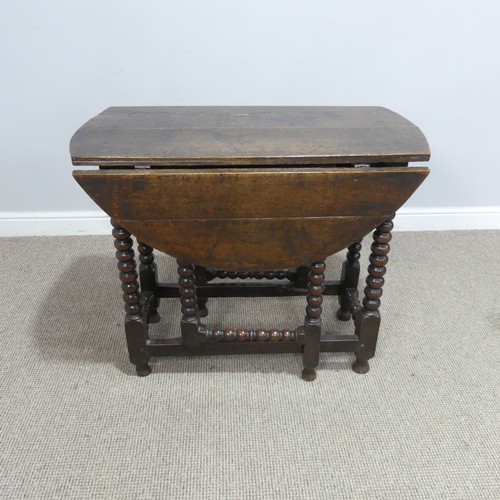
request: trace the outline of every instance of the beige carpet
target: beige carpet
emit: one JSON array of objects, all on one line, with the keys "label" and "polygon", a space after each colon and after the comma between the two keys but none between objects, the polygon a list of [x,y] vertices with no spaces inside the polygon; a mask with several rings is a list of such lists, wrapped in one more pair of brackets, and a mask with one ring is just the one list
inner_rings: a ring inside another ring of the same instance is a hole
[{"label": "beige carpet", "polygon": [[[126,354],[121,299],[111,237],[0,238],[2,260],[0,324],[1,443],[0,499],[120,498],[124,499],[500,499],[500,232],[395,233],[381,310],[383,319],[378,351],[368,374],[361,377],[350,370],[352,354],[322,354],[316,382],[302,382],[300,355],[275,355],[152,359],[153,375],[137,378]],[[303,322],[304,298],[283,299],[213,299],[209,303],[212,324],[286,327]],[[162,323],[153,327],[153,336],[178,335],[179,309],[176,300],[161,303]],[[348,333],[348,327],[334,320],[335,298],[325,299],[324,328]],[[163,282],[174,277],[175,269],[171,258],[158,256]],[[344,258],[338,254],[328,261],[330,279]],[[366,269],[367,250],[361,259]]]}]

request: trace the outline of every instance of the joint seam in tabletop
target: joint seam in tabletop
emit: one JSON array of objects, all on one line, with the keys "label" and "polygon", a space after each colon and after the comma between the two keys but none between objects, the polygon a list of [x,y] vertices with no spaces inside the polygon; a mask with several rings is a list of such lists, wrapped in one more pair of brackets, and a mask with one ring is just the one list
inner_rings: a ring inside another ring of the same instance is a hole
[{"label": "joint seam in tabletop", "polygon": [[[132,169],[125,169],[102,170],[98,172],[100,176],[117,175],[130,175],[163,176],[184,174],[182,175],[197,176],[202,174],[213,175],[222,175],[226,176],[233,175],[273,175],[277,176],[302,174],[313,175],[323,175],[332,173],[349,176],[353,173],[353,168],[338,167],[334,165],[314,166],[309,167],[302,165],[295,167],[287,166],[283,169],[280,169],[281,165],[275,165],[274,167],[266,166],[262,168],[255,164],[245,169],[234,166],[234,168],[220,168],[216,165],[211,167],[192,169],[186,164],[186,168]],[[418,171],[429,172],[429,168],[422,166],[413,166],[409,167],[356,167],[355,173],[368,173],[372,175],[385,172],[398,173],[416,172]],[[98,171],[80,170],[74,170],[72,175],[94,174]],[[133,164],[133,160],[131,158],[128,163]]]},{"label": "joint seam in tabletop", "polygon": [[187,217],[178,217],[172,218],[168,217],[164,217],[156,219],[125,219],[119,221],[124,224],[128,222],[138,222],[145,223],[152,222],[169,221],[173,222],[180,221],[195,221],[204,222],[208,221],[213,222],[236,221],[250,221],[254,220],[265,221],[283,221],[300,219],[305,221],[337,219],[370,219],[389,216],[390,212],[383,212],[379,213],[372,213],[366,216],[354,215],[336,215],[334,214],[326,216],[308,216],[304,217],[299,215],[295,216],[271,217],[231,217],[203,218],[197,217],[193,218]]},{"label": "joint seam in tabletop", "polygon": [[262,165],[269,166],[304,166],[315,164],[329,166],[336,163],[383,163],[416,162],[429,160],[430,154],[413,152],[408,154],[394,154],[352,155],[348,154],[336,155],[310,155],[250,156],[217,156],[204,157],[198,156],[174,157],[134,156],[121,156],[117,155],[107,156],[102,155],[85,157],[73,156],[72,161],[74,166],[97,166],[101,165],[114,166],[125,166],[129,165],[144,166],[172,167],[195,166],[245,166],[249,167]]},{"label": "joint seam in tabletop", "polygon": [[[342,130],[359,129],[406,129],[415,130],[415,126],[405,125],[393,125],[389,126],[383,125],[351,125],[346,127],[341,124],[329,126],[318,127],[292,126],[294,125],[287,126],[259,125],[251,126],[246,125],[237,127],[237,125],[227,126],[207,127],[192,125],[194,126],[173,127],[175,126],[147,126],[121,127],[120,131],[156,130],[225,130],[244,129],[255,129],[259,130],[262,129],[285,130],[291,129],[298,130],[311,130],[311,128],[315,130],[327,130],[341,128]],[[115,129],[107,124],[96,124],[91,127],[82,127],[80,131],[84,130],[105,129]]]}]

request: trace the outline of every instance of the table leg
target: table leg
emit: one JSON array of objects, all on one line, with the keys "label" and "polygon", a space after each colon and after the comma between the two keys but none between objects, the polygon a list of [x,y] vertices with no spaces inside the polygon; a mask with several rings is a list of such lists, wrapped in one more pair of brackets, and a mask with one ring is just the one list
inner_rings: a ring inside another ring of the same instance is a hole
[{"label": "table leg", "polygon": [[[199,266],[195,266],[195,279],[196,285],[207,285],[208,281],[207,280],[207,270],[204,268]],[[206,305],[209,299],[205,297],[198,297],[197,302],[198,312],[200,317],[206,317],[208,314],[208,310]]]},{"label": "table leg", "polygon": [[202,330],[205,326],[201,325],[198,309],[198,299],[196,293],[196,288],[195,265],[178,260],[179,290],[182,314],[181,325],[182,343],[187,346],[198,346],[207,342],[207,338],[205,334]]},{"label": "table leg", "polygon": [[311,264],[309,270],[307,303],[304,330],[304,334],[305,338],[304,343],[302,378],[307,381],[313,381],[316,377],[316,371],[315,369],[319,362],[321,335],[321,316],[324,286],[323,284],[325,277],[324,272],[326,267],[324,262],[316,262]]},{"label": "table leg", "polygon": [[393,221],[395,214],[377,227],[373,234],[374,241],[371,246],[370,264],[368,268],[368,276],[366,280],[367,285],[364,290],[363,308],[355,314],[355,332],[359,339],[355,353],[356,359],[352,367],[355,372],[361,374],[367,373],[369,370],[368,360],[373,357],[375,353],[378,334],[381,319],[379,310],[380,304],[380,298],[383,292],[384,278],[390,248],[389,243],[392,238],[391,231],[393,228]]},{"label": "table leg", "polygon": [[148,323],[156,323],[160,321],[160,316],[157,309],[158,309],[159,300],[157,296],[157,285],[158,281],[157,268],[154,258],[153,248],[145,243],[141,242],[138,242],[138,248],[140,264],[139,268],[139,272],[141,292],[144,296],[147,294],[151,296],[151,300],[149,302]]},{"label": "table leg", "polygon": [[341,277],[343,292],[339,297],[339,301],[340,307],[337,312],[337,317],[339,320],[346,321],[351,319],[352,315],[349,297],[346,293],[347,289],[357,289],[358,285],[360,270],[359,257],[360,259],[361,243],[357,242],[349,246],[346,257],[347,259],[344,263],[342,269],[342,277]]},{"label": "table leg", "polygon": [[141,295],[139,290],[138,275],[136,270],[137,264],[134,258],[133,242],[130,233],[117,223],[111,219],[113,229],[112,233],[115,239],[116,256],[118,260],[118,268],[120,272],[119,276],[122,283],[124,306],[126,312],[125,321],[125,328],[130,360],[136,367],[137,375],[144,376],[151,374],[151,369],[149,365],[149,354],[146,346],[146,342],[148,338],[147,320],[141,306]]}]

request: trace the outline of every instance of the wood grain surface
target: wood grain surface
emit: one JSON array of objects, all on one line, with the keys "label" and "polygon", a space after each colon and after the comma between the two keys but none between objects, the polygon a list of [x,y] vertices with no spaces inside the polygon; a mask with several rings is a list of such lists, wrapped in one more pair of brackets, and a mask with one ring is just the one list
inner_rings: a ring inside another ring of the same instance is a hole
[{"label": "wood grain surface", "polygon": [[244,271],[291,267],[319,261],[357,241],[392,214],[407,200],[428,174],[428,169],[419,167],[367,168],[327,168],[307,170],[283,167],[279,169],[207,169],[74,171],[75,178],[92,199],[110,216],[141,241],[176,258],[205,267]]},{"label": "wood grain surface", "polygon": [[375,214],[389,214],[406,201],[427,174],[429,169],[423,167],[349,168],[326,167],[310,169],[199,169],[74,171],[74,177],[97,204],[114,219],[121,220],[163,219],[236,218],[348,216]]},{"label": "wood grain surface", "polygon": [[72,137],[70,148],[73,165],[128,166],[179,166],[318,165],[352,163],[402,163],[428,160],[430,155],[428,144],[419,128],[396,113],[380,107],[121,107],[109,108],[86,123]]}]

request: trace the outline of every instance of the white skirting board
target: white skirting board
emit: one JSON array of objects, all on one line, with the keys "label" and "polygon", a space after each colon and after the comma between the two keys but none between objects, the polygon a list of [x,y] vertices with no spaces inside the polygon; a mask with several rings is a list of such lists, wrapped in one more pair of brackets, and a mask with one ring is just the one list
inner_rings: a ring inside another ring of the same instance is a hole
[{"label": "white skirting board", "polygon": [[[0,212],[0,237],[13,236],[44,236],[67,235],[93,235],[110,234],[111,228],[108,217],[102,211],[90,211],[19,212]],[[395,230],[402,231],[461,230],[500,229],[500,206],[492,206],[488,207],[451,207],[403,208],[398,212],[395,222]]]}]

